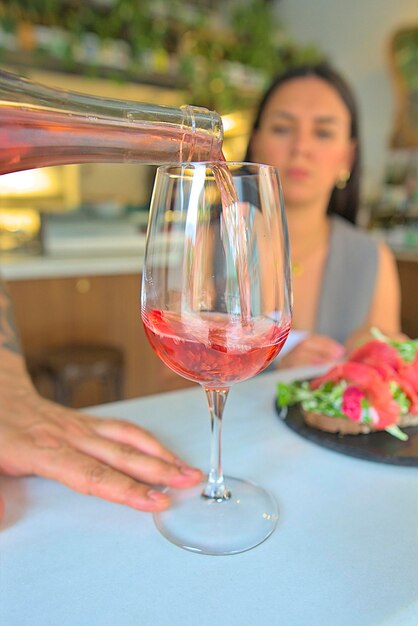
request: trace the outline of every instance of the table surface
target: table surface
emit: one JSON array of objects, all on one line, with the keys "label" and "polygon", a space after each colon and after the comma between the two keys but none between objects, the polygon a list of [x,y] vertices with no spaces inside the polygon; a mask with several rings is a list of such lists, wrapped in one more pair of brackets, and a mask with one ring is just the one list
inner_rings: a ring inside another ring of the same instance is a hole
[{"label": "table surface", "polygon": [[[18,479],[0,478],[0,487],[8,510],[0,534],[0,624],[7,626],[214,626],[256,626],[260,624],[279,624],[285,626],[416,626],[418,622],[418,497],[418,469],[380,464],[348,457],[322,448],[298,436],[279,420],[274,409],[275,382],[308,372],[289,371],[263,374],[232,389],[225,412],[223,445],[225,474],[251,479],[273,492],[280,507],[278,528],[268,540],[251,551],[232,556],[217,557],[190,553],[171,544],[158,533],[150,515],[72,492],[60,484],[37,478]],[[203,392],[199,388],[96,407],[95,414],[128,418],[150,429],[186,459],[207,469],[209,458],[209,421]]]}]

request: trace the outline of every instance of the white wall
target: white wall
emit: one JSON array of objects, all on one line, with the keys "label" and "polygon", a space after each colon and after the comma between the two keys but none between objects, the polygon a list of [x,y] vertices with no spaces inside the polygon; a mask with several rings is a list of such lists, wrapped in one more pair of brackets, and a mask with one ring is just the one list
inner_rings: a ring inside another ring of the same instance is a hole
[{"label": "white wall", "polygon": [[389,62],[389,44],[392,34],[400,28],[413,24],[418,27],[418,0],[276,0],[278,14],[284,27],[297,43],[314,43],[325,53],[333,64],[347,79],[355,91],[360,111],[363,151],[364,194],[369,196],[377,192],[382,179],[389,141],[393,125],[396,102]]}]

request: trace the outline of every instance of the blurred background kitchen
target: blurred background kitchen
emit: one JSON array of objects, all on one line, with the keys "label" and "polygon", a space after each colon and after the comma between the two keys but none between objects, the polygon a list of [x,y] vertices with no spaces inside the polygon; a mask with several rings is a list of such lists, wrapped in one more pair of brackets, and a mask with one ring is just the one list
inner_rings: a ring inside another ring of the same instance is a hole
[{"label": "blurred background kitchen", "polygon": [[[270,77],[288,66],[303,61],[329,60],[346,76],[356,92],[360,108],[364,146],[361,226],[386,239],[395,252],[401,276],[403,329],[418,338],[418,9],[416,0],[364,0],[357,2],[318,0],[11,0],[0,3],[0,67],[52,86],[114,98],[171,105],[194,104],[217,110],[223,116],[226,159],[242,160],[256,100]],[[9,284],[24,348],[35,383],[43,394],[75,407],[169,390],[189,384],[166,368],[153,353],[145,337],[139,315],[140,277],[150,197],[155,167],[131,164],[89,164],[39,169],[0,177],[0,268]]]}]

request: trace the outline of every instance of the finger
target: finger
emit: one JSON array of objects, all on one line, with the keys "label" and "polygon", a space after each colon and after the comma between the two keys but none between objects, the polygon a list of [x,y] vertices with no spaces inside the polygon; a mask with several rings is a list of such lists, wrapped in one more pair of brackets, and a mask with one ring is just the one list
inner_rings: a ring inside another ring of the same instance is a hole
[{"label": "finger", "polygon": [[344,345],[335,340],[330,337],[321,335],[314,335],[302,341],[300,345],[304,344],[306,345],[321,350],[333,351],[338,352],[344,352],[345,350]]},{"label": "finger", "polygon": [[118,442],[132,446],[143,452],[160,458],[168,462],[174,463],[178,462],[178,458],[169,449],[164,446],[149,432],[127,421],[121,420],[93,419],[90,423],[95,432],[103,436]]},{"label": "finger", "polygon": [[4,515],[4,502],[2,498],[0,496],[0,523]]},{"label": "finger", "polygon": [[189,487],[201,481],[203,476],[201,471],[181,463],[175,464],[154,456],[143,453],[129,445],[117,442],[96,436],[90,436],[74,442],[78,450],[93,457],[102,462],[138,480],[155,485],[164,485],[180,488]]},{"label": "finger", "polygon": [[345,347],[341,344],[328,337],[318,336],[313,336],[300,344],[296,349],[306,350],[309,353],[319,358],[330,359],[334,359],[341,358],[345,353]]},{"label": "finger", "polygon": [[313,346],[307,346],[302,348],[297,348],[291,353],[287,357],[290,362],[297,365],[305,365],[316,364],[331,360],[330,355],[326,352],[322,352]]},{"label": "finger", "polygon": [[82,494],[95,496],[112,502],[129,506],[142,511],[150,512],[164,510],[169,506],[170,502],[168,495],[143,484],[95,459],[76,450],[67,448],[54,458],[51,454],[47,462],[46,455],[43,455],[44,464],[37,468],[37,474],[46,478],[57,480],[72,489]]},{"label": "finger", "polygon": [[325,350],[321,350],[320,346],[314,344],[302,343],[297,346],[284,357],[280,361],[280,368],[293,367],[297,367],[311,365],[317,365],[324,364],[339,358]]}]

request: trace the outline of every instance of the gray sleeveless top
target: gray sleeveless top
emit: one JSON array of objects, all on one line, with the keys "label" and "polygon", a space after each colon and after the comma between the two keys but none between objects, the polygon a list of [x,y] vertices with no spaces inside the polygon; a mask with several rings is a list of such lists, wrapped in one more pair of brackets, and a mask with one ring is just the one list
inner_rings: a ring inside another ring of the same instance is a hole
[{"label": "gray sleeveless top", "polygon": [[378,244],[370,235],[340,217],[335,216],[331,217],[331,229],[330,244],[320,296],[315,326],[315,332],[329,336],[343,343],[352,332],[365,323],[370,309],[377,277],[378,263]]}]

